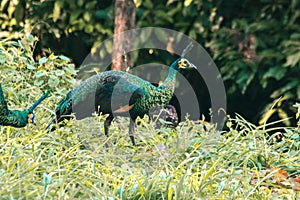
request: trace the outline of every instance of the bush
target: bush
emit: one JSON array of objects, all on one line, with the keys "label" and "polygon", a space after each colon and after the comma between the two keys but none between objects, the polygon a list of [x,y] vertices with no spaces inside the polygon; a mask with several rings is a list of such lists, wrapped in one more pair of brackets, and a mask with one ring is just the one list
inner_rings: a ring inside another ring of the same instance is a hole
[{"label": "bush", "polygon": [[[54,109],[55,103],[60,98],[71,88],[75,82],[76,71],[73,65],[68,58],[62,55],[58,56],[51,54],[47,57],[43,57],[36,61],[33,56],[33,52],[37,41],[37,38],[29,34],[16,41],[14,40],[4,40],[0,41],[0,58],[1,72],[0,70],[1,82],[5,96],[10,108],[19,109],[23,109],[27,108],[44,92],[50,88],[53,93],[44,101],[48,102],[53,101],[53,105],[49,108]],[[43,104],[36,109],[40,111]]]}]

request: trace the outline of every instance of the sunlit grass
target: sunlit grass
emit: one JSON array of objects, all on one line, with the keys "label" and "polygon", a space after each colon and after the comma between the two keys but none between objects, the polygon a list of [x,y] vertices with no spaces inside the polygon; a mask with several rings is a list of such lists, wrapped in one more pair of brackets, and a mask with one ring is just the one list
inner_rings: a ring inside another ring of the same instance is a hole
[{"label": "sunlit grass", "polygon": [[[264,176],[260,174],[269,170],[270,165],[285,169],[292,175],[298,174],[300,170],[299,141],[294,135],[299,133],[297,129],[290,129],[281,133],[285,135],[284,141],[275,142],[264,132],[239,117],[233,120],[229,131],[220,133],[207,123],[195,122],[188,120],[180,124],[175,130],[163,127],[155,130],[155,125],[144,120],[137,126],[136,135],[138,146],[132,146],[128,134],[128,118],[117,118],[112,124],[108,138],[104,135],[103,126],[104,117],[93,117],[78,121],[72,120],[68,122],[66,126],[58,129],[52,133],[45,131],[46,124],[38,127],[28,126],[22,130],[11,127],[1,127],[0,141],[1,145],[0,163],[1,167],[0,176],[0,195],[2,199],[34,199],[38,198],[45,199],[175,199],[217,198],[221,199],[236,198],[264,199],[282,195],[293,197],[297,197],[297,190],[289,189],[277,191],[273,188],[279,189],[283,187],[271,181],[273,174],[267,172]],[[255,183],[251,180],[257,176]]]}]

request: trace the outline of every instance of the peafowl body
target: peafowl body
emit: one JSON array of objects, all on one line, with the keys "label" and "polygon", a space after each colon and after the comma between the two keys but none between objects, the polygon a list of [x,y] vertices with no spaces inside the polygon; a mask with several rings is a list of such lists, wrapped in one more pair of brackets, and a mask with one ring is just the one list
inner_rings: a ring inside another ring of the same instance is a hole
[{"label": "peafowl body", "polygon": [[142,117],[146,114],[149,114],[149,110],[155,107],[163,107],[167,105],[172,98],[175,87],[176,74],[179,71],[195,68],[196,67],[185,58],[180,58],[171,64],[167,77],[160,86],[154,86],[149,82],[131,74],[121,71],[106,71],[93,76],[87,79],[68,93],[58,104],[55,111],[56,113],[56,119],[49,124],[51,132],[55,129],[52,125],[53,124],[70,118],[70,114],[74,112],[78,120],[90,116],[94,112],[105,114],[109,114],[104,123],[105,133],[107,136],[109,127],[115,115],[123,115],[129,113],[131,118],[129,128],[129,135],[134,146],[135,144],[134,135],[135,119],[138,117]]},{"label": "peafowl body", "polygon": [[33,110],[48,96],[49,92],[46,93],[39,98],[29,109],[23,110],[9,110],[2,90],[1,83],[0,85],[0,125],[6,126],[21,127],[25,127],[28,123],[32,123],[35,124]]}]

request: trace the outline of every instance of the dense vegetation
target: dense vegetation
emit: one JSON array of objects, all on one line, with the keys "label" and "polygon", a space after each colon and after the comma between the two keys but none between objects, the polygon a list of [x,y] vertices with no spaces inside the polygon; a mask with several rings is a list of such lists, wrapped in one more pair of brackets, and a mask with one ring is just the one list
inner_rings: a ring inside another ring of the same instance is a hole
[{"label": "dense vegetation", "polygon": [[[299,44],[300,20],[300,3],[296,0],[284,1],[280,0],[236,1],[204,1],[200,0],[168,1],[135,0],[137,11],[136,27],[143,27],[152,26],[168,28],[184,33],[204,46],[213,58],[220,69],[226,86],[228,98],[228,112],[232,114],[238,112],[254,123],[263,122],[273,115],[273,119],[285,118],[295,112],[292,106],[300,97],[300,85],[298,75],[300,64]],[[35,54],[47,53],[49,48],[54,52],[68,56],[79,66],[82,61],[92,48],[113,35],[114,10],[113,1],[92,0],[88,1],[59,0],[49,1],[6,0],[1,3],[0,14],[1,38],[20,35],[20,29],[38,36],[40,40]],[[175,57],[162,56],[161,52],[154,52],[152,55],[144,54],[137,59],[135,64],[147,61],[169,63]],[[281,96],[280,103],[271,109],[273,103]],[[285,126],[295,121],[285,121]]]},{"label": "dense vegetation", "polygon": [[[71,120],[63,127],[50,134],[45,129],[51,118],[52,111],[59,100],[73,84],[76,72],[72,63],[64,56],[51,54],[35,62],[32,56],[37,39],[31,35],[27,35],[17,42],[9,40],[0,42],[1,78],[5,95],[10,108],[21,109],[20,105],[26,107],[46,89],[51,88],[54,93],[35,110],[37,126],[31,125],[21,129],[8,126],[0,128],[0,199],[154,199],[187,199],[208,198],[231,199],[243,198],[254,199],[273,199],[284,197],[288,199],[299,198],[300,183],[299,172],[299,150],[300,146],[299,127],[291,128],[285,128],[281,127],[271,128],[276,122],[257,126],[253,125],[238,115],[226,123],[228,131],[222,132],[215,130],[214,126],[204,121],[190,121],[188,118],[175,129],[166,127],[154,128],[156,124],[147,118],[141,119],[136,131],[136,137],[140,146],[133,147],[127,134],[128,118],[119,118],[112,124],[110,137],[105,137],[103,127],[104,116],[87,118],[79,121]],[[267,133],[273,130],[278,132],[271,136]],[[278,134],[284,137],[281,141],[277,141]],[[300,107],[297,103],[298,109],[297,117],[300,113]]]},{"label": "dense vegetation", "polygon": [[[0,5],[0,39],[0,77],[5,96],[11,109],[20,109],[30,106],[46,89],[52,89],[52,94],[35,110],[37,126],[30,125],[21,129],[10,127],[0,127],[0,199],[194,199],[199,198],[240,199],[276,199],[280,198],[293,199],[299,198],[300,183],[299,152],[300,144],[299,127],[300,103],[300,81],[299,77],[300,63],[300,22],[300,4],[297,0],[285,1],[278,0],[238,1],[203,1],[199,0],[167,1],[136,0],[137,12],[136,27],[156,26],[168,28],[185,33],[203,45],[210,53],[219,67],[226,85],[228,97],[229,117],[224,131],[220,132],[212,125],[204,121],[192,121],[188,119],[180,124],[175,130],[167,127],[155,128],[155,124],[147,118],[141,119],[136,131],[139,146],[132,148],[127,132],[128,118],[119,118],[112,123],[110,138],[106,138],[103,129],[104,116],[90,118],[79,121],[71,120],[63,127],[49,135],[45,129],[51,118],[56,104],[73,86],[78,67],[86,55],[103,40],[113,35],[113,1],[83,1],[3,0]],[[150,55],[148,53],[134,59],[136,63],[146,60],[168,62],[173,59],[172,55],[165,56],[163,61],[159,50]]]}]

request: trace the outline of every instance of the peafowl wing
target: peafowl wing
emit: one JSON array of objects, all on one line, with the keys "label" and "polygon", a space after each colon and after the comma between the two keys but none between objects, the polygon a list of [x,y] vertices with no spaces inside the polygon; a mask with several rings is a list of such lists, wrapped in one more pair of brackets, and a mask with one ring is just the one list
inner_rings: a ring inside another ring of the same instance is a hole
[{"label": "peafowl wing", "polygon": [[95,111],[98,113],[102,112],[104,114],[111,114],[115,111],[117,113],[124,113],[132,108],[137,99],[142,95],[142,89],[133,81],[129,78],[126,73],[119,71],[108,71],[93,76],[87,79],[77,86],[66,95],[63,99],[59,101],[55,111],[56,115],[56,120],[53,121],[49,126],[54,123],[62,121],[70,118],[71,113],[74,113],[77,119],[82,119],[86,117],[92,116]]},{"label": "peafowl wing", "polygon": [[133,107],[138,98],[142,96],[143,92],[142,88],[133,82],[125,73],[120,73],[116,72],[114,73],[107,73],[101,78],[101,82],[98,86],[96,92],[96,105],[100,107],[100,111],[104,113],[114,113],[119,114],[127,112]]}]

